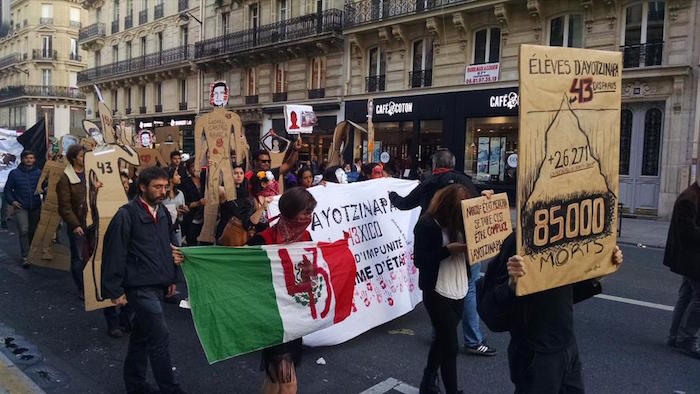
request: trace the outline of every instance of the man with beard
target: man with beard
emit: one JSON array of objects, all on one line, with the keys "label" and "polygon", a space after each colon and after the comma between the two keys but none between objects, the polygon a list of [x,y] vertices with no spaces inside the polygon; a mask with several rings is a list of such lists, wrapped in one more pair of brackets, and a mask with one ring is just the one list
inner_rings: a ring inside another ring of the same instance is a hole
[{"label": "man with beard", "polygon": [[171,249],[176,242],[168,209],[162,204],[170,181],[168,175],[162,168],[150,167],[141,171],[138,180],[140,195],[121,207],[111,221],[105,234],[102,261],[102,292],[116,305],[130,304],[135,314],[134,323],[124,364],[124,376],[127,392],[149,392],[146,382],[147,365],[150,359],[154,377],[162,393],[182,393],[174,377],[169,348],[169,334],[161,303],[164,297],[171,297],[175,294],[177,277]]}]

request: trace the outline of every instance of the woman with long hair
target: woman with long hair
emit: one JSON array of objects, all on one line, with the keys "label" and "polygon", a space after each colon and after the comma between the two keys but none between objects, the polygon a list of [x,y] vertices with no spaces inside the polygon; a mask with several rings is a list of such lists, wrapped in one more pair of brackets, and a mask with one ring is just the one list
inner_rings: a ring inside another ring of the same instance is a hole
[{"label": "woman with long hair", "polygon": [[[316,200],[307,190],[301,187],[296,187],[286,190],[279,200],[280,217],[276,224],[257,234],[248,241],[248,245],[261,245],[284,244],[307,241],[311,240],[310,234],[306,229],[311,224],[313,211],[316,205]],[[296,366],[301,362],[302,338],[293,341],[271,347],[263,350],[262,355],[262,367],[266,374],[262,392],[266,394],[297,393]]]},{"label": "woman with long hair", "polygon": [[195,161],[192,157],[185,164],[186,171],[188,176],[182,186],[185,197],[187,207],[189,211],[185,216],[183,223],[185,226],[184,230],[185,238],[188,246],[198,246],[197,238],[203,226],[203,221],[204,205],[206,204],[205,193],[205,185],[201,177],[204,173],[200,176],[196,176],[195,171]]},{"label": "woman with long hair", "polygon": [[163,204],[168,210],[171,216],[172,223],[175,227],[176,238],[178,241],[178,246],[182,245],[182,233],[180,227],[184,215],[190,211],[186,204],[184,194],[180,189],[182,184],[180,175],[175,168],[170,168],[168,172],[169,176],[169,187]]},{"label": "woman with long hair", "polygon": [[310,167],[302,167],[297,173],[297,179],[301,187],[305,188],[309,188],[313,186],[314,175]]},{"label": "woman with long hair", "polygon": [[414,229],[414,263],[419,269],[419,286],[423,292],[423,301],[433,328],[434,334],[420,386],[420,393],[436,393],[440,392],[436,382],[438,368],[440,370],[446,394],[458,394],[457,383],[456,358],[459,346],[458,341],[457,328],[462,316],[464,299],[468,291],[469,269],[466,255],[467,249],[465,238],[461,206],[461,201],[473,197],[465,186],[458,184],[453,184],[440,189],[432,199],[426,212],[421,216]]}]

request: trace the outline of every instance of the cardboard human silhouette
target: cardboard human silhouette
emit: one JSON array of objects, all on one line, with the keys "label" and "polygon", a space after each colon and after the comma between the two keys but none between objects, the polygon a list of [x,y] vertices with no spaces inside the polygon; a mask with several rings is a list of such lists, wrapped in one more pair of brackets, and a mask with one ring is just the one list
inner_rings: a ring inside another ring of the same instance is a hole
[{"label": "cardboard human silhouette", "polygon": [[157,149],[152,148],[153,140],[153,134],[148,130],[141,130],[138,135],[137,141],[139,146],[136,150],[139,160],[138,170],[140,170],[160,164],[161,167],[165,167],[168,164]]},{"label": "cardboard human silhouette", "polygon": [[232,175],[231,151],[235,153],[236,160],[240,162],[247,161],[249,148],[242,131],[242,123],[240,117],[235,113],[224,109],[228,99],[228,87],[224,81],[215,81],[210,86],[210,102],[214,107],[213,111],[200,116],[195,123],[195,170],[198,176],[202,163],[207,163],[206,196],[207,203],[204,210],[204,221],[202,229],[198,237],[198,242],[215,243],[215,231],[219,205],[219,186],[223,183],[226,197],[228,201],[236,199],[236,191]]}]

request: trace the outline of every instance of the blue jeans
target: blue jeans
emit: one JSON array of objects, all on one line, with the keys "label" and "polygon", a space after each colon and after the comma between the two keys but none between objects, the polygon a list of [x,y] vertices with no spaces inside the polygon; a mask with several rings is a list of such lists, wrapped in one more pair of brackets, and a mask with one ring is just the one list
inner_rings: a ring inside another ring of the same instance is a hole
[{"label": "blue jeans", "polygon": [[693,345],[697,340],[698,331],[700,328],[700,280],[694,279],[684,276],[682,283],[679,289],[679,296],[674,309],[669,338],[676,340],[677,344],[687,345],[688,344]]},{"label": "blue jeans", "polygon": [[67,234],[69,240],[71,265],[70,268],[73,279],[78,289],[79,293],[83,294],[83,271],[85,264],[81,254],[82,254],[83,243],[85,242],[85,238],[72,232],[68,226],[66,226]]},{"label": "blue jeans", "polygon": [[142,392],[146,386],[146,374],[149,361],[152,369],[153,375],[162,393],[170,393],[177,392],[179,387],[175,380],[169,350],[169,331],[165,320],[161,303],[164,295],[164,289],[156,287],[142,287],[126,289],[127,300],[135,315],[128,348],[128,352],[124,362],[124,376],[127,392]]},{"label": "blue jeans", "polygon": [[464,307],[462,319],[462,323],[464,342],[465,346],[471,347],[475,347],[483,342],[483,336],[480,330],[480,319],[477,311],[476,288],[476,282],[479,277],[481,269],[481,263],[471,266],[470,279],[468,285],[468,291],[464,303]]},{"label": "blue jeans", "polygon": [[28,255],[30,246],[34,236],[40,217],[40,208],[29,211],[24,209],[15,209],[15,217],[17,221],[17,225],[19,234],[21,257],[25,259]]}]

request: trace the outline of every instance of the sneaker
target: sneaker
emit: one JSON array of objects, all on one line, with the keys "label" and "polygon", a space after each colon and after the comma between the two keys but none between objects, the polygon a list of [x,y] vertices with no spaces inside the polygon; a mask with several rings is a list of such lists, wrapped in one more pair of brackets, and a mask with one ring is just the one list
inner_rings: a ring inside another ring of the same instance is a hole
[{"label": "sneaker", "polygon": [[697,359],[700,359],[700,349],[697,344],[693,341],[688,341],[690,342],[681,343],[677,343],[677,349],[682,353]]},{"label": "sneaker", "polygon": [[114,328],[108,331],[108,335],[113,338],[120,338],[124,336],[124,334],[120,328]]},{"label": "sneaker", "polygon": [[498,353],[495,349],[490,347],[483,342],[475,347],[465,346],[465,350],[466,350],[468,354],[483,356],[494,356]]}]

